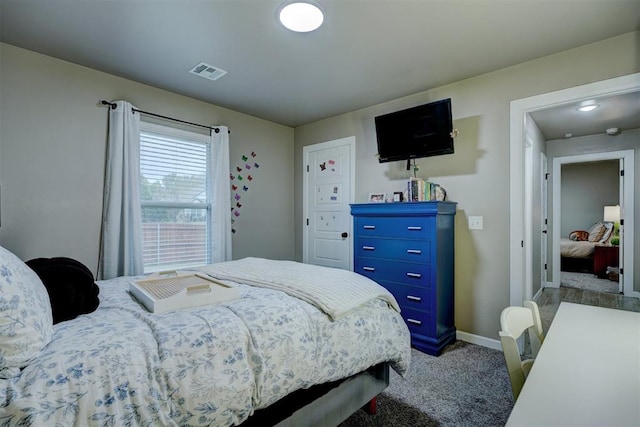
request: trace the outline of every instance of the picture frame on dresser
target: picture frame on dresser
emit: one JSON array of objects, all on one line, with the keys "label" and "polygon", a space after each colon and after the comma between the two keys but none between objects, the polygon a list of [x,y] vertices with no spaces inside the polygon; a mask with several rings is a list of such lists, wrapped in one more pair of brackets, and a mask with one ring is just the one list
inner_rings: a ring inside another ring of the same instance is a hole
[{"label": "picture frame on dresser", "polygon": [[354,224],[354,271],[372,279],[392,293],[401,307],[401,314],[411,333],[411,343],[414,348],[438,357],[446,346],[456,341],[456,331],[454,320],[454,226],[457,203],[448,201],[422,201],[412,203],[352,204],[351,208]]},{"label": "picture frame on dresser", "polygon": [[369,196],[369,202],[372,203],[384,203],[386,200],[386,193],[370,193]]}]

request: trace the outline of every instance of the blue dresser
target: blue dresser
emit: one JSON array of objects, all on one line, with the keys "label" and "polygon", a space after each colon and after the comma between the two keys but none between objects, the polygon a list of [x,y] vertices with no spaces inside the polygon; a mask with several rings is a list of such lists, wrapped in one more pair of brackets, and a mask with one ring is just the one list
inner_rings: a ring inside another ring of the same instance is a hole
[{"label": "blue dresser", "polygon": [[440,355],[445,346],[455,341],[454,308],[454,222],[456,210],[456,202],[406,202],[402,203],[372,203],[351,205],[351,213],[354,218],[354,271],[372,279],[389,290],[396,298],[401,308],[401,313],[411,332],[412,346],[430,355]]}]

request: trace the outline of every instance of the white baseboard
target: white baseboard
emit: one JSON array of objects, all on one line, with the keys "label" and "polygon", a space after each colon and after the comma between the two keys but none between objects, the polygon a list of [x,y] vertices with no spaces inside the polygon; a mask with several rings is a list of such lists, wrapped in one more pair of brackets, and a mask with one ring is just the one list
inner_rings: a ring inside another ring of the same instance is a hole
[{"label": "white baseboard", "polygon": [[456,338],[462,341],[468,342],[474,344],[486,347],[496,350],[502,351],[501,342],[498,340],[476,335],[458,330],[456,333]]},{"label": "white baseboard", "polygon": [[532,299],[533,301],[537,301],[540,297],[545,286],[543,285],[544,286],[540,288],[533,297]]}]

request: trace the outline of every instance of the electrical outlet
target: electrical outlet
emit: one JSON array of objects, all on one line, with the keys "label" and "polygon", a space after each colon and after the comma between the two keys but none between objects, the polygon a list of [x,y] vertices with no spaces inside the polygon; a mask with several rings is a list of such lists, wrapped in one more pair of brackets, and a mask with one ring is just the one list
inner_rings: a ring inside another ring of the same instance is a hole
[{"label": "electrical outlet", "polygon": [[483,228],[483,217],[481,216],[469,216],[468,219],[468,228],[471,230],[482,230]]}]

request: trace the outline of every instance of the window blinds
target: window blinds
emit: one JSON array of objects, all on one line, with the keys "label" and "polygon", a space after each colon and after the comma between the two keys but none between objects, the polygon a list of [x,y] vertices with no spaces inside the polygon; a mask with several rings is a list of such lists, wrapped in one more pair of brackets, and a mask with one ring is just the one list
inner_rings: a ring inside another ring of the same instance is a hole
[{"label": "window blinds", "polygon": [[142,211],[143,235],[143,251],[145,272],[184,268],[208,263],[210,259],[210,182],[209,142],[207,136],[146,123],[141,127],[140,144],[140,194]]}]

